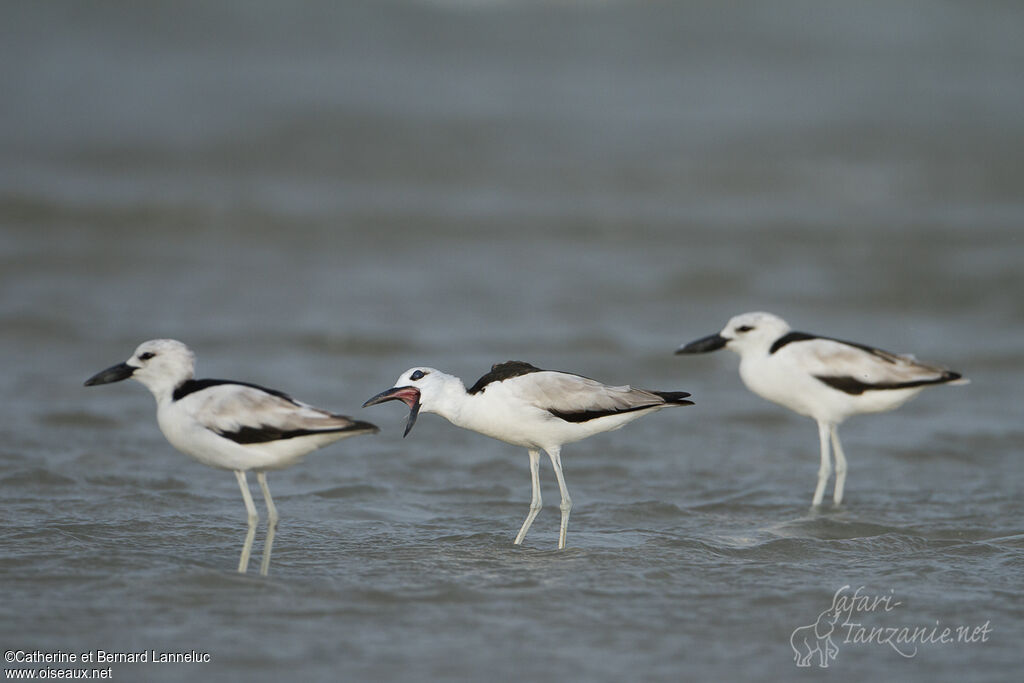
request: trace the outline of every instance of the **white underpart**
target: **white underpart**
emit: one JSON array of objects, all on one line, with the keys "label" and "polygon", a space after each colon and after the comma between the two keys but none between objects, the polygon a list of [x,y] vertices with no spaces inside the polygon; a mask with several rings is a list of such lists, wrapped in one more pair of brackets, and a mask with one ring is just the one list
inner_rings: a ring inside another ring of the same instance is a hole
[{"label": "white underpart", "polygon": [[[893,384],[940,379],[946,372],[945,368],[919,362],[910,355],[897,355],[878,350],[873,352],[835,340],[819,338],[791,342],[770,353],[773,343],[791,330],[783,319],[768,313],[748,313],[733,318],[719,334],[727,340],[726,347],[740,355],[740,375],[745,385],[755,394],[815,420],[818,424],[821,461],[812,505],[820,505],[832,470],[830,452],[834,451],[836,463],[833,500],[837,506],[843,499],[847,469],[847,462],[837,434],[837,426],[853,415],[889,411],[897,408],[931,385],[897,389],[868,390],[858,394],[851,394],[829,386],[817,377],[849,377],[865,384]],[[959,379],[948,384],[965,384],[969,380]],[[754,328],[746,332],[738,331],[744,327]]]},{"label": "white underpart", "polygon": [[[438,414],[457,426],[474,431],[529,450],[532,495],[529,513],[513,543],[521,544],[542,506],[539,478],[539,450],[546,451],[552,464],[561,495],[561,518],[558,547],[564,549],[572,501],[566,485],[560,457],[562,446],[600,433],[618,429],[643,416],[673,405],[654,393],[625,386],[609,386],[593,380],[567,373],[548,371],[534,372],[490,383],[479,393],[469,395],[461,379],[431,368],[412,368],[398,378],[395,387],[414,386],[420,391],[421,412]],[[570,422],[555,416],[552,412],[567,413],[626,409],[630,411],[579,422]],[[425,375],[413,381],[412,374],[418,371]]]},{"label": "white underpart", "polygon": [[182,342],[164,339],[144,342],[126,363],[136,369],[131,376],[150,389],[156,400],[158,425],[169,442],[177,449],[208,466],[235,471],[247,510],[248,529],[239,564],[239,572],[246,572],[258,518],[245,475],[248,470],[256,471],[268,512],[268,527],[260,573],[266,575],[269,569],[270,555],[278,517],[266,480],[266,471],[284,468],[299,462],[308,453],[339,440],[374,430],[335,431],[255,443],[238,443],[222,435],[246,428],[271,428],[285,432],[297,430],[328,430],[351,426],[355,421],[299,402],[293,402],[257,388],[238,384],[219,384],[195,391],[178,400],[173,397],[175,389],[194,376],[194,354]]}]

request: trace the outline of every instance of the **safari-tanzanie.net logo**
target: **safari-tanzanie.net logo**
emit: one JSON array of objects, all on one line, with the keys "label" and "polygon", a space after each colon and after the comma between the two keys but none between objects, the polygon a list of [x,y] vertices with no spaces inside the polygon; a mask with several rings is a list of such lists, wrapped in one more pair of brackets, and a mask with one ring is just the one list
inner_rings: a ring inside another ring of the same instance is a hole
[{"label": "safari-tanzanie.net logo", "polygon": [[831,605],[819,614],[814,622],[794,629],[790,637],[796,667],[818,666],[825,669],[839,656],[840,646],[881,646],[890,648],[905,659],[917,656],[920,646],[961,646],[987,642],[992,630],[989,620],[977,625],[945,625],[939,619],[928,625],[900,623],[897,609],[904,604],[896,599],[894,589],[882,594],[871,594],[862,585],[851,592],[851,586],[845,584],[834,593]]}]

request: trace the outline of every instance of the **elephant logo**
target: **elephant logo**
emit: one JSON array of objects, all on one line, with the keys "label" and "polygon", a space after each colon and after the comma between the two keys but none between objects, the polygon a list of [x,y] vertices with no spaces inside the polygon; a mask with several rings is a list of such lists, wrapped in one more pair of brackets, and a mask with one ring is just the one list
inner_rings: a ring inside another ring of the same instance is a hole
[{"label": "elephant logo", "polygon": [[838,646],[833,642],[832,635],[842,612],[837,608],[833,606],[821,613],[815,623],[796,628],[791,635],[790,642],[794,652],[794,661],[798,667],[810,667],[812,658],[818,653],[818,666],[822,668],[828,668],[830,662],[838,656]]}]

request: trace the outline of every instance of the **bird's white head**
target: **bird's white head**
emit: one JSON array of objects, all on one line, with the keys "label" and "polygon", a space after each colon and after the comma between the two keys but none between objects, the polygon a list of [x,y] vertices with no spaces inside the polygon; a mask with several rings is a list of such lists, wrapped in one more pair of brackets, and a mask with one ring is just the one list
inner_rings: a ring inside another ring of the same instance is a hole
[{"label": "bird's white head", "polygon": [[416,421],[419,411],[434,412],[449,389],[458,388],[465,394],[465,387],[459,379],[430,367],[414,367],[402,373],[395,382],[394,386],[372,397],[363,404],[363,408],[392,400],[399,400],[405,403],[410,409],[404,435],[408,435]]},{"label": "bird's white head", "polygon": [[790,330],[790,326],[781,318],[768,312],[750,312],[733,317],[720,332],[691,342],[677,349],[676,354],[688,354],[709,352],[722,348],[727,348],[741,355],[753,352],[767,352],[773,342]]},{"label": "bird's white head", "polygon": [[193,352],[182,342],[170,339],[155,339],[141,343],[128,360],[101,371],[86,381],[85,386],[91,386],[115,382],[130,378],[135,379],[147,387],[158,397],[165,393],[169,394],[181,383],[193,377],[195,360]]}]

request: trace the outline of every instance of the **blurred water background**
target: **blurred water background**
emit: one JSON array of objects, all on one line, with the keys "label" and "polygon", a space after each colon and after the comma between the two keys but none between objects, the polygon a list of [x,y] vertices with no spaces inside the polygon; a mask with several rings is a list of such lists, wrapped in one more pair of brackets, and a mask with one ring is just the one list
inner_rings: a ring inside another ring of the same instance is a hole
[{"label": "blurred water background", "polygon": [[[795,666],[791,632],[815,621],[843,585],[900,600],[897,610],[858,615],[867,626],[991,625],[987,643],[922,645],[911,658],[884,644],[838,642],[831,680],[1006,681],[1020,676],[1024,635],[1021,370],[1024,366],[1024,40],[1024,4],[1005,2],[433,2],[8,2],[0,8],[0,339],[6,399],[0,412],[0,642],[6,650],[209,651],[209,664],[113,665],[114,680],[532,680],[541,681],[812,680],[826,672]],[[255,381],[382,426],[382,434],[344,441],[269,479],[282,516],[269,579],[233,572],[246,524],[234,478],[177,454],[158,433],[150,394],[134,383],[84,390],[84,378],[127,357],[141,340],[178,337],[198,352],[199,375]],[[526,452],[425,416],[405,441],[401,405],[358,409],[411,365],[428,364],[472,380],[508,358],[654,389],[692,391],[697,406],[663,413],[564,449],[565,474],[575,502],[566,551],[556,552],[558,493],[547,461],[540,472],[547,504],[521,549],[511,543],[530,502]],[[760,308],[785,316],[796,328],[848,338],[950,365],[971,377],[970,386],[931,389],[896,413],[851,420],[842,430],[851,468],[844,507],[808,512],[818,461],[814,424],[754,397],[741,386],[733,354],[675,358],[676,345],[719,330],[731,315]]]}]

